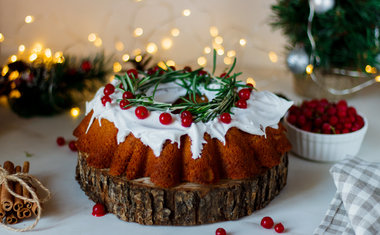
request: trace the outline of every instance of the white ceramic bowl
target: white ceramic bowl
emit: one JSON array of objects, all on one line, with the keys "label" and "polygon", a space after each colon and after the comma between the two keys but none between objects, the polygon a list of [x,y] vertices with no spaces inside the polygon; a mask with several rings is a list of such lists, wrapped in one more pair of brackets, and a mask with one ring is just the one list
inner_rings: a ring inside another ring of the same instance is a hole
[{"label": "white ceramic bowl", "polygon": [[361,129],[354,132],[343,134],[321,134],[304,131],[287,122],[287,115],[284,119],[284,124],[287,129],[287,134],[292,146],[292,151],[296,154],[304,158],[316,161],[333,162],[338,161],[356,156],[359,151],[366,132],[368,127],[368,120],[360,114],[364,120],[364,125]]}]

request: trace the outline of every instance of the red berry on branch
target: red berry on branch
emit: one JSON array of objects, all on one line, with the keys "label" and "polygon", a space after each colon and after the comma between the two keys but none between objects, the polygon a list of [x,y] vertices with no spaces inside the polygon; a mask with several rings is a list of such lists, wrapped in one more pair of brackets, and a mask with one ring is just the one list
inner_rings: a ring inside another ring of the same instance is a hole
[{"label": "red berry on branch", "polygon": [[186,72],[190,73],[191,71],[192,73],[192,68],[189,66],[185,66],[183,70]]},{"label": "red berry on branch", "polygon": [[140,107],[137,107],[135,111],[135,116],[136,114],[137,118],[142,119],[144,119],[148,117],[149,113],[146,107],[142,106],[138,106]]},{"label": "red berry on branch", "polygon": [[77,148],[75,144],[75,141],[70,141],[68,147],[69,145],[70,150],[74,152],[78,151],[77,150]]},{"label": "red berry on branch", "polygon": [[271,229],[273,227],[274,223],[272,218],[268,216],[264,217],[263,217],[261,221],[261,226],[267,229]]},{"label": "red berry on branch", "polygon": [[168,113],[162,113],[161,115],[160,113],[159,119],[160,123],[164,125],[167,125],[171,123],[172,121],[172,116]]},{"label": "red berry on branch", "polygon": [[186,127],[190,127],[193,121],[193,118],[190,116],[184,116],[182,117],[181,118],[181,122],[182,126]]},{"label": "red berry on branch", "polygon": [[111,103],[112,100],[111,99],[109,96],[106,95],[101,98],[101,103],[102,101],[103,106],[107,106],[106,105],[107,102]]},{"label": "red berry on branch", "polygon": [[97,203],[93,206],[93,208],[92,215],[98,217],[104,216],[107,212],[106,213],[106,209],[104,205],[105,204]]},{"label": "red berry on branch", "polygon": [[128,77],[132,79],[134,79],[138,78],[138,71],[135,69],[129,69],[127,72]]},{"label": "red berry on branch", "polygon": [[220,116],[220,121],[226,124],[229,124],[231,121],[231,115],[228,113],[222,113]]},{"label": "red berry on branch", "polygon": [[219,76],[222,78],[228,78],[231,76],[227,75],[227,73],[223,73]]},{"label": "red berry on branch", "polygon": [[103,91],[104,95],[108,96],[113,93],[114,93],[115,89],[115,87],[111,84],[107,84],[104,89]]},{"label": "red berry on branch", "polygon": [[226,235],[226,233],[225,229],[221,228],[217,228],[219,229],[216,229],[215,235]]},{"label": "red berry on branch", "polygon": [[190,112],[186,110],[181,113],[181,118],[187,117],[191,117],[192,119],[192,115],[191,112]]},{"label": "red berry on branch", "polygon": [[59,137],[56,139],[56,143],[57,141],[58,146],[62,146],[65,145],[65,139],[63,137]]},{"label": "red berry on branch", "polygon": [[124,100],[125,99],[133,99],[134,97],[133,93],[129,91],[125,91],[122,96]]},{"label": "red berry on branch", "polygon": [[250,97],[251,93],[250,89],[246,88],[242,88],[244,89],[241,89],[238,93],[239,98],[243,100],[248,100]]},{"label": "red berry on branch", "polygon": [[277,233],[283,233],[285,229],[283,225],[281,224],[283,223],[279,223],[277,224],[276,224],[274,228]]},{"label": "red berry on branch", "polygon": [[123,90],[124,90],[124,87],[122,83],[120,83],[119,88]]},{"label": "red berry on branch", "polygon": [[246,100],[241,99],[236,102],[236,107],[243,109],[246,109],[247,108],[247,104]]},{"label": "red berry on branch", "polygon": [[125,99],[121,100],[119,105],[122,110],[126,110],[131,108],[131,106],[126,106],[130,104],[131,103],[127,100],[123,100]]}]

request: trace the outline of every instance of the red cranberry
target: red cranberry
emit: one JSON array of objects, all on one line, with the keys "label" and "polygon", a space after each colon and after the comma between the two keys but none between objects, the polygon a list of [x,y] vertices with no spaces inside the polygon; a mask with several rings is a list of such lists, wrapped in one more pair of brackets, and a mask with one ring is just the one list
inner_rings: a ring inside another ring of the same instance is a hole
[{"label": "red cranberry", "polygon": [[246,100],[241,99],[237,101],[236,104],[237,107],[242,109],[246,109],[247,108],[247,104]]},{"label": "red cranberry", "polygon": [[132,79],[134,79],[138,78],[138,71],[135,69],[129,69],[127,72],[128,77]]},{"label": "red cranberry", "polygon": [[111,84],[107,84],[104,89],[103,91],[104,95],[108,96],[113,93],[114,93],[115,89],[115,87]]},{"label": "red cranberry", "polygon": [[331,134],[331,127],[329,123],[323,123],[322,128],[322,133],[327,134]]},{"label": "red cranberry", "polygon": [[133,99],[134,97],[133,93],[129,91],[125,91],[122,96],[124,100],[125,99]]},{"label": "red cranberry", "polygon": [[132,107],[130,106],[126,106],[130,104],[131,103],[127,100],[123,100],[125,99],[121,100],[119,105],[122,110],[126,110],[130,108]]},{"label": "red cranberry", "polygon": [[170,69],[174,71],[176,71],[176,70],[175,66],[169,66]]},{"label": "red cranberry", "polygon": [[331,116],[329,120],[329,123],[334,126],[338,123],[338,118],[335,116]]},{"label": "red cranberry", "polygon": [[111,103],[111,101],[112,101],[110,97],[106,95],[107,96],[103,96],[101,99],[101,103],[102,101],[103,106],[107,106],[106,105],[107,102]]},{"label": "red cranberry", "polygon": [[221,228],[217,228],[219,229],[216,229],[215,235],[226,235],[226,233],[225,229]]},{"label": "red cranberry", "polygon": [[146,107],[142,106],[138,106],[140,107],[137,107],[135,111],[135,116],[136,114],[137,118],[142,119],[144,119],[148,117],[149,113]]},{"label": "red cranberry", "polygon": [[267,216],[265,217],[263,217],[261,221],[261,226],[267,229],[271,229],[273,227],[274,223],[272,218]]},{"label": "red cranberry", "polygon": [[297,123],[301,128],[304,124],[305,126],[306,120],[305,116],[301,115],[302,116],[298,116],[297,121]]},{"label": "red cranberry", "polygon": [[204,70],[200,70],[199,72],[198,70],[198,76],[205,76],[209,74],[205,71]]},{"label": "red cranberry", "polygon": [[57,141],[58,146],[62,146],[65,145],[65,139],[63,137],[59,137],[56,139],[56,143]]},{"label": "red cranberry", "polygon": [[228,78],[231,76],[227,75],[227,73],[223,73],[219,76],[222,78]]},{"label": "red cranberry", "polygon": [[181,118],[187,117],[191,117],[192,119],[192,115],[191,112],[190,112],[186,110],[181,113]]},{"label": "red cranberry", "polygon": [[193,121],[193,118],[190,116],[184,116],[182,117],[181,118],[181,122],[182,126],[186,127],[190,127]]},{"label": "red cranberry", "polygon": [[337,110],[336,109],[335,107],[329,107],[327,110],[327,114],[330,116],[335,115]]},{"label": "red cranberry", "polygon": [[229,124],[231,121],[231,115],[228,113],[222,113],[220,116],[220,121],[226,124]]},{"label": "red cranberry", "polygon": [[241,89],[238,93],[239,98],[243,100],[247,100],[249,99],[251,94],[251,90],[247,88],[242,88],[244,89]]},{"label": "red cranberry", "polygon": [[164,125],[167,125],[171,123],[172,121],[172,116],[168,113],[162,113],[161,115],[160,113],[159,119],[160,123]]},{"label": "red cranberry", "polygon": [[339,102],[338,100],[337,107],[343,107],[347,108],[347,102],[344,100],[340,100]]},{"label": "red cranberry", "polygon": [[76,152],[77,150],[77,148],[75,144],[75,141],[70,141],[69,143],[69,147],[71,151]]},{"label": "red cranberry", "polygon": [[285,231],[283,230],[285,230],[283,225],[281,224],[283,223],[279,223],[277,224],[276,224],[274,228],[277,233],[281,233]]},{"label": "red cranberry", "polygon": [[348,107],[347,111],[348,115],[353,116],[357,115],[357,112],[355,108],[353,107]]},{"label": "red cranberry", "polygon": [[308,108],[307,108],[305,109],[304,109],[303,113],[305,116],[305,117],[310,119],[311,117],[312,119],[313,113],[312,109]]},{"label": "red cranberry", "polygon": [[251,92],[253,90],[254,86],[253,84],[249,83],[245,84],[250,87],[248,88]]},{"label": "red cranberry", "polygon": [[123,83],[120,83],[119,88],[123,90],[124,90],[124,88]]},{"label": "red cranberry", "polygon": [[189,66],[185,66],[183,70],[186,72],[190,73],[191,71],[192,73],[192,68]]},{"label": "red cranberry", "polygon": [[106,214],[106,210],[104,205],[100,203],[96,203],[93,207],[92,215],[98,217],[104,216]]},{"label": "red cranberry", "polygon": [[290,114],[287,119],[289,123],[293,124],[291,125],[296,125],[297,120],[297,116],[293,114]]}]

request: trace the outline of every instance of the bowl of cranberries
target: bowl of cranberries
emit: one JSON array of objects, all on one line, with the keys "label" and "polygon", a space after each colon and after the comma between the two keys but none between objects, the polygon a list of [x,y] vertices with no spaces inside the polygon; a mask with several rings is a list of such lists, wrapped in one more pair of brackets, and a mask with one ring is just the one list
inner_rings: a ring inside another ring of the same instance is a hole
[{"label": "bowl of cranberries", "polygon": [[346,100],[341,100],[337,102],[330,102],[326,99],[304,101],[300,106],[293,105],[289,110],[284,120],[287,131],[288,137],[292,145],[292,151],[299,156],[316,161],[320,161],[333,162],[356,156],[359,151],[361,145],[368,127],[368,123],[365,117],[358,113],[354,107],[348,106]]}]

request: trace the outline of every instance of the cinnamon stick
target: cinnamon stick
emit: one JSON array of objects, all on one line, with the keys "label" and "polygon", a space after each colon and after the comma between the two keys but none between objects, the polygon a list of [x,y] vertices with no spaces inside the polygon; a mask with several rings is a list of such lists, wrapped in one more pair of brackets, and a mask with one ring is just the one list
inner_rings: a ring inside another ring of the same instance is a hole
[{"label": "cinnamon stick", "polygon": [[[13,210],[17,212],[18,211],[23,208],[23,206],[24,204],[22,199],[15,197],[14,200]],[[22,195],[23,190],[21,184],[17,182],[14,185],[14,192],[19,195]],[[20,173],[21,171],[21,166],[16,166],[15,171],[16,173]]]},{"label": "cinnamon stick", "polygon": [[[5,184],[2,185],[1,196],[1,206],[4,211],[8,211],[12,210],[13,206],[13,197],[9,192],[5,186]],[[5,163],[4,161],[4,166],[3,168],[8,171],[9,174],[13,174],[14,172],[14,165],[12,162],[8,161],[6,161]],[[12,182],[8,182],[8,187],[13,190],[13,186]]]},{"label": "cinnamon stick", "polygon": [[6,220],[7,224],[15,224],[19,221],[18,220],[14,213],[10,213],[12,214],[7,215]]},{"label": "cinnamon stick", "polygon": [[38,214],[38,207],[37,203],[33,203],[31,210],[36,217]]},{"label": "cinnamon stick", "polygon": [[32,213],[30,209],[26,208],[22,208],[21,210],[17,211],[17,218],[21,220],[25,218],[27,218],[31,217]]},{"label": "cinnamon stick", "polygon": [[[0,221],[2,221],[5,216],[6,213],[5,212],[0,205]],[[0,185],[0,203],[1,201],[1,194],[2,188]],[[0,166],[1,168],[1,164]]]},{"label": "cinnamon stick", "polygon": [[[22,172],[25,173],[29,173],[29,169],[30,165],[29,161],[25,161],[23,165],[23,167]],[[23,187],[22,194],[25,197],[30,198],[30,194],[28,190],[27,191],[26,187]],[[24,200],[24,207],[30,209],[32,208],[33,203],[32,203],[28,201]]]}]

